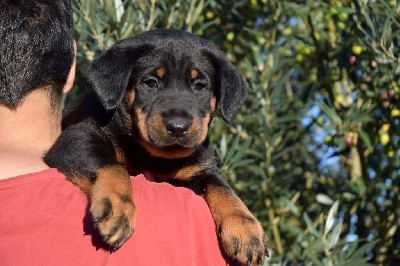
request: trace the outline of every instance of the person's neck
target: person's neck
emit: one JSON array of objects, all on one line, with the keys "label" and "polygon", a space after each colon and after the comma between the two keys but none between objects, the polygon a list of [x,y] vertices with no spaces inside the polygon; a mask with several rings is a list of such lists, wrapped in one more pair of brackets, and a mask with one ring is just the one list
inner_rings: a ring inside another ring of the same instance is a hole
[{"label": "person's neck", "polygon": [[41,171],[49,168],[43,161],[43,157],[48,149],[51,147],[61,132],[61,108],[55,110],[52,107],[50,97],[47,90],[42,89],[34,91],[26,96],[21,104],[14,110],[12,110],[0,105],[0,179]]}]

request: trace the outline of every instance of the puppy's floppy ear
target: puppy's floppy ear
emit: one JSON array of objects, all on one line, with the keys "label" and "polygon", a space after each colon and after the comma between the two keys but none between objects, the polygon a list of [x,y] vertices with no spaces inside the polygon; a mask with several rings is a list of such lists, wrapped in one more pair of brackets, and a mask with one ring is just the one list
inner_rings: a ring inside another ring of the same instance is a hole
[{"label": "puppy's floppy ear", "polygon": [[236,68],[220,51],[213,47],[207,47],[205,51],[206,54],[216,69],[217,94],[217,98],[220,106],[221,115],[224,120],[229,123],[244,101],[247,95],[247,91],[245,83],[243,78],[240,72]]},{"label": "puppy's floppy ear", "polygon": [[131,38],[116,43],[106,51],[100,55],[100,57],[93,61],[88,70],[88,80],[106,111],[113,111],[119,104],[122,100],[131,75],[134,62],[138,57],[153,49],[150,45],[135,39]]}]

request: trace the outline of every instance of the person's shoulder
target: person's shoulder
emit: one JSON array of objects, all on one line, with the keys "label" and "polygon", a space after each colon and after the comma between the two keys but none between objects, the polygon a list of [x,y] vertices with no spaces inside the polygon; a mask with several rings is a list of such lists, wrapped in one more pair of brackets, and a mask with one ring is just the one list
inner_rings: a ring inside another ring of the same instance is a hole
[{"label": "person's shoulder", "polygon": [[49,186],[47,185],[52,184],[55,186],[65,185],[69,189],[75,186],[67,181],[65,176],[56,169],[54,168],[50,168],[41,171],[29,173],[25,173],[20,175],[0,180],[0,189],[12,189],[16,188],[20,189],[24,187],[28,187],[32,186],[34,187],[45,186]]},{"label": "person's shoulder", "polygon": [[[133,192],[133,200],[136,205],[151,206],[156,209],[177,210],[181,212],[192,212],[205,213],[209,216],[209,209],[203,198],[187,188],[181,187],[176,187],[164,182],[158,183],[147,180],[143,175],[140,175],[131,177]],[[58,195],[73,195],[80,201],[86,199],[84,193],[71,182],[68,181],[66,176],[53,167],[46,170],[10,178],[4,180],[0,180],[0,189],[3,190],[8,188],[12,190],[19,190],[22,194],[25,189],[28,194],[35,193],[39,190],[47,191],[47,195],[56,193]],[[58,199],[62,201],[62,196]]]},{"label": "person's shoulder", "polygon": [[141,202],[152,203],[152,202],[165,207],[170,207],[184,210],[187,210],[189,205],[192,210],[194,206],[198,210],[203,211],[205,210],[209,212],[208,206],[202,197],[194,193],[193,191],[183,187],[177,187],[165,182],[159,183],[148,181],[143,175],[139,175],[131,178],[132,181],[134,201]]},{"label": "person's shoulder", "polygon": [[[122,246],[119,253],[122,257],[128,250],[131,254],[133,249],[138,254],[142,254],[142,258],[135,257],[136,264],[159,265],[225,265],[227,264],[220,250],[215,228],[215,224],[207,204],[203,198],[187,188],[173,186],[167,183],[156,183],[148,180],[142,175],[132,177],[133,196],[137,212],[136,228],[131,240]],[[145,261],[140,260],[145,257]]]},{"label": "person's shoulder", "polygon": [[[180,208],[190,205],[196,205],[200,209],[204,208],[208,209],[207,205],[201,196],[197,195],[192,191],[183,187],[176,187],[164,182],[160,183],[149,181],[142,175],[140,175],[131,177],[131,179],[133,190],[134,201],[139,203],[152,204],[159,205],[157,206]],[[63,191],[66,193],[75,193],[82,194],[82,192],[72,183],[68,181],[66,176],[54,168],[51,168],[46,170],[22,175],[5,179],[0,181],[0,188],[3,189],[22,189],[26,186],[28,189],[44,187],[51,192],[50,188],[56,188],[55,190],[59,192]]]},{"label": "person's shoulder", "polygon": [[[0,235],[5,232],[22,232],[13,235],[13,239],[8,239],[0,254],[0,258],[5,256],[7,250],[14,250],[17,245],[17,250],[23,250],[26,256],[20,257],[21,261],[29,261],[33,254],[39,254],[41,250],[52,250],[56,247],[63,246],[67,252],[50,257],[46,256],[40,258],[45,262],[52,258],[56,261],[69,261],[73,264],[84,264],[88,261],[102,263],[106,261],[116,264],[125,265],[129,264],[144,265],[227,265],[221,253],[215,231],[215,225],[208,207],[204,199],[188,189],[173,186],[166,183],[157,183],[146,180],[143,175],[132,177],[133,197],[136,208],[136,224],[135,231],[130,239],[117,251],[109,253],[102,249],[103,245],[99,238],[88,213],[88,203],[86,195],[65,178],[66,177],[55,169],[49,169],[44,171],[8,179],[4,182],[0,182],[0,201],[9,202],[2,205],[1,211],[8,214],[7,219],[0,219],[1,230]],[[38,236],[35,248],[25,246],[22,240],[25,236],[25,231],[19,228],[29,228],[30,232],[34,230]],[[74,252],[75,256],[71,257],[69,251]],[[30,229],[32,224],[39,225]],[[70,243],[67,247],[62,243]],[[53,236],[48,239],[48,235]]]}]

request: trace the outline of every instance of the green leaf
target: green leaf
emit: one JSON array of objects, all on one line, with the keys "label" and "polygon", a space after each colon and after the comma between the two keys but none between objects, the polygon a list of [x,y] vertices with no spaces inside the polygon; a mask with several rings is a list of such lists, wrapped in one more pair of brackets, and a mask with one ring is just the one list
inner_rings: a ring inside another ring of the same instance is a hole
[{"label": "green leaf", "polygon": [[227,143],[226,136],[224,133],[221,138],[220,145],[220,150],[219,148],[221,155],[221,157],[223,160],[226,156],[227,150]]},{"label": "green leaf", "polygon": [[250,147],[251,141],[251,139],[249,139],[239,145],[239,141],[240,139],[239,135],[237,136],[238,140],[238,141],[236,145],[237,146],[231,147],[235,149],[235,153],[231,160],[231,164],[235,164],[236,165],[240,163],[240,161],[242,161],[245,156],[245,155]]},{"label": "green leaf", "polygon": [[335,225],[333,229],[331,234],[330,234],[327,243],[328,241],[328,245],[329,249],[333,249],[337,244],[339,240],[342,228],[343,222],[344,221],[341,221]]},{"label": "green leaf", "polygon": [[333,122],[337,125],[341,125],[342,124],[342,120],[336,113],[335,109],[330,107],[324,103],[323,102],[319,102],[321,103],[318,103],[319,108],[330,118],[331,118]]},{"label": "green leaf", "polygon": [[233,140],[233,143],[229,143],[229,148],[227,148],[227,152],[225,157],[224,158],[224,163],[228,165],[230,165],[232,163],[232,159],[235,154],[236,153],[240,138],[239,134],[238,136],[237,134]]},{"label": "green leaf", "polygon": [[322,204],[327,205],[332,205],[334,201],[328,196],[325,194],[320,193],[316,195],[316,201]]},{"label": "green leaf", "polygon": [[307,214],[308,213],[303,213],[303,218],[309,231],[315,236],[319,238],[320,238],[320,235],[315,227],[313,223]]},{"label": "green leaf", "polygon": [[325,225],[324,235],[326,236],[332,228],[332,227],[334,223],[335,217],[337,213],[339,204],[339,201],[335,201],[331,208],[330,208]]},{"label": "green leaf", "polygon": [[354,200],[355,196],[355,195],[349,192],[344,192],[342,195],[344,199],[345,199],[349,201]]},{"label": "green leaf", "polygon": [[285,198],[283,201],[285,202],[285,205],[293,214],[298,215],[299,215],[300,211],[299,208],[288,199]]},{"label": "green leaf", "polygon": [[354,253],[358,246],[359,242],[360,241],[356,240],[352,242],[351,242],[348,247],[347,252],[348,256],[347,254],[347,258],[348,258]]},{"label": "green leaf", "polygon": [[367,123],[375,120],[373,118],[371,115],[368,111],[364,110],[360,110],[354,109],[353,108],[349,110],[346,115],[346,120],[350,122],[365,123]]},{"label": "green leaf", "polygon": [[352,266],[364,266],[369,265],[371,264],[367,263],[367,258],[356,258],[348,260],[345,262],[341,263],[335,266],[347,266],[351,265]]},{"label": "green leaf", "polygon": [[369,152],[372,152],[374,148],[372,145],[371,141],[367,132],[362,130],[360,131],[358,131],[358,133],[362,140],[366,146]]},{"label": "green leaf", "polygon": [[286,115],[279,117],[274,120],[274,123],[279,124],[284,124],[292,122],[296,122],[300,119],[298,114],[289,114],[287,115]]},{"label": "green leaf", "polygon": [[377,34],[374,23],[373,22],[370,17],[368,12],[365,11],[367,10],[362,10],[364,11],[363,14],[366,21],[372,34],[372,38],[376,38],[377,36]]},{"label": "green leaf", "polygon": [[364,257],[364,254],[368,251],[372,249],[378,241],[379,240],[375,240],[370,242],[369,242],[363,245],[359,248],[350,256],[350,260],[362,257]]}]

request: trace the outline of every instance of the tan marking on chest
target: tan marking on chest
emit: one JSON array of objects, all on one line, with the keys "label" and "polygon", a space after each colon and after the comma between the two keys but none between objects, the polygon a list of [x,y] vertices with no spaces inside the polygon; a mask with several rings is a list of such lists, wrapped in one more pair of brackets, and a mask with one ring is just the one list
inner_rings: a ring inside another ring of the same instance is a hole
[{"label": "tan marking on chest", "polygon": [[180,169],[173,173],[174,179],[183,180],[190,180],[203,170],[203,166],[199,164],[194,165],[188,166],[187,166]]}]

